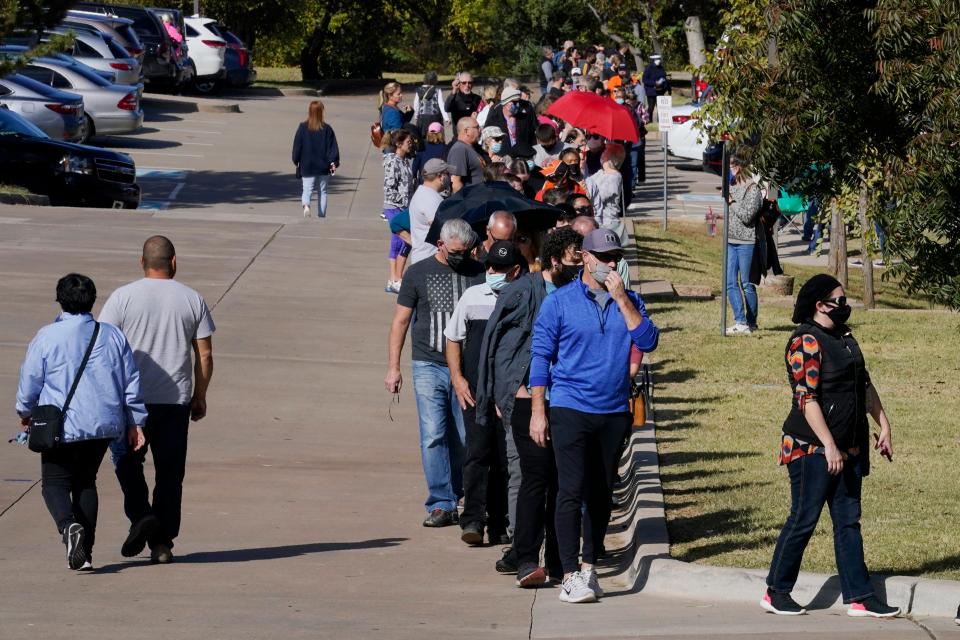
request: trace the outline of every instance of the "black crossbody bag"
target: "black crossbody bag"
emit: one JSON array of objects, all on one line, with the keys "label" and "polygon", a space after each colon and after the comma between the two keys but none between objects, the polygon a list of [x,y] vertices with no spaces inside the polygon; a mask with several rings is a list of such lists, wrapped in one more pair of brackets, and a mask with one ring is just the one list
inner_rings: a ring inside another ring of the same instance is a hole
[{"label": "black crossbody bag", "polygon": [[62,441],[64,430],[65,415],[90,357],[100,329],[99,323],[95,323],[95,328],[73,383],[66,398],[62,408],[52,405],[42,405],[35,407],[31,414],[28,443],[29,449],[35,452],[46,452],[55,449]]}]

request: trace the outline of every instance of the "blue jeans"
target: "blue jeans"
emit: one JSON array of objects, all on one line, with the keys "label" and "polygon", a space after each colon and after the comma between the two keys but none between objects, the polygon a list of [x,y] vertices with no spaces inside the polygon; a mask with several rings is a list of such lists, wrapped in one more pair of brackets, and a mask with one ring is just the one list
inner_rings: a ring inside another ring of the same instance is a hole
[{"label": "blue jeans", "polygon": [[754,252],[754,244],[732,244],[728,245],[727,274],[727,295],[733,312],[735,324],[746,324],[752,327],[757,324],[758,306],[758,299],[755,285],[748,280]]},{"label": "blue jeans", "polygon": [[791,505],[790,512],[777,543],[766,583],[774,592],[789,593],[796,583],[804,551],[815,529],[824,505],[828,505],[833,525],[835,555],[844,603],[859,601],[875,593],[864,561],[863,542],[860,528],[862,471],[860,456],[852,456],[845,462],[841,475],[833,476],[828,473],[826,459],[822,454],[809,454],[787,464],[791,485]]},{"label": "blue jeans", "polygon": [[438,508],[456,512],[458,499],[463,496],[462,469],[465,441],[465,428],[460,406],[451,384],[449,370],[446,366],[430,362],[414,360],[412,364],[414,390],[419,418],[420,443],[422,463],[428,490],[428,495],[425,505],[428,513]]},{"label": "blue jeans", "polygon": [[808,253],[814,253],[822,235],[822,225],[815,220],[819,210],[819,201],[815,197],[809,204],[804,216],[803,232],[802,239],[808,241],[808,245],[807,249]]},{"label": "blue jeans", "polygon": [[316,176],[302,176],[302,205],[309,206],[315,185],[318,192],[318,217],[325,217],[327,206],[327,186],[331,175],[320,175]]}]

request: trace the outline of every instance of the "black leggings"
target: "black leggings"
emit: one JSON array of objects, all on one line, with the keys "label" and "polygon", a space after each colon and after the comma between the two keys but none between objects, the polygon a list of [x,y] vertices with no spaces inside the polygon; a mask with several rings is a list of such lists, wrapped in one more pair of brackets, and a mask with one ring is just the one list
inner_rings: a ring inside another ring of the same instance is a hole
[{"label": "black leggings", "polygon": [[100,465],[111,440],[106,438],[64,443],[52,450],[41,454],[42,494],[47,507],[60,533],[64,532],[70,524],[76,522],[85,528],[84,549],[89,556],[94,546],[98,509],[98,495],[96,485],[96,478]]}]

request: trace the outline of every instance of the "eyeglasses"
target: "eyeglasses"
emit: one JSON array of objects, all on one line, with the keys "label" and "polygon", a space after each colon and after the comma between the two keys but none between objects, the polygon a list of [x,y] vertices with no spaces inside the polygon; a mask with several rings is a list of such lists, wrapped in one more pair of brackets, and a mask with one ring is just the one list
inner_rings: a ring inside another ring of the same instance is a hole
[{"label": "eyeglasses", "polygon": [[838,296],[840,297],[822,299],[820,302],[827,304],[834,304],[839,307],[843,307],[847,305],[847,300],[846,296]]},{"label": "eyeglasses", "polygon": [[461,81],[460,84],[463,85],[471,86],[474,84],[473,81]]}]

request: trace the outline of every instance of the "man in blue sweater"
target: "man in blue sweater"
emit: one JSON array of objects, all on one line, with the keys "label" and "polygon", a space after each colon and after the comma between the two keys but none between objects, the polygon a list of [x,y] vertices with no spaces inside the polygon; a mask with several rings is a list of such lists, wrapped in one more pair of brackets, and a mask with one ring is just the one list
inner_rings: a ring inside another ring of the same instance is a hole
[{"label": "man in blue sweater", "polygon": [[[553,446],[559,474],[556,513],[556,533],[564,575],[559,597],[564,602],[593,602],[603,595],[593,566],[606,534],[620,442],[632,423],[629,407],[629,359],[632,342],[645,354],[656,349],[660,331],[648,318],[642,301],[636,293],[626,290],[615,268],[623,253],[619,237],[610,229],[596,229],[583,240],[583,269],[578,279],[544,300],[534,327],[530,381],[533,396],[530,436],[540,447]],[[582,563],[578,561],[581,533],[581,505],[586,501],[589,535],[583,540]],[[549,421],[545,407],[547,386],[550,394]]]}]

